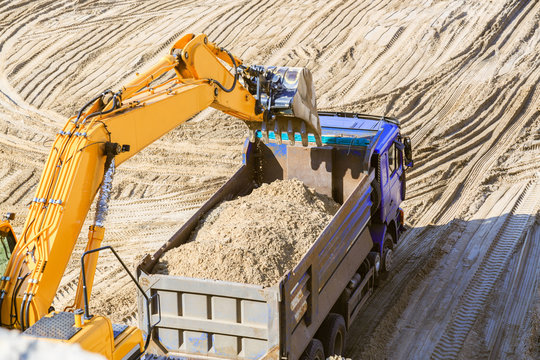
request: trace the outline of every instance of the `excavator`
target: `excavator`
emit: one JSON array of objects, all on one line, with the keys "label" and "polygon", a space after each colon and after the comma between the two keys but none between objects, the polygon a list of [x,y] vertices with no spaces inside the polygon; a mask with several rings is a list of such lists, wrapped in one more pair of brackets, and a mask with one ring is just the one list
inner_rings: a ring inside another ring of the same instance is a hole
[{"label": "excavator", "polygon": [[[288,134],[290,139],[301,139],[302,146],[321,145],[321,132],[311,74],[307,68],[248,66],[228,51],[209,41],[206,35],[187,34],[179,39],[160,61],[116,92],[106,90],[85,104],[56,135],[20,236],[16,238],[10,222],[13,214],[8,214],[0,224],[0,295],[0,323],[2,327],[21,330],[26,335],[63,342],[79,344],[83,349],[100,354],[109,359],[135,359],[141,357],[148,346],[152,331],[148,329],[146,339],[141,330],[132,326],[114,324],[106,317],[90,314],[89,304],[99,251],[112,250],[127,271],[127,268],[111,247],[101,247],[105,232],[104,225],[116,167],[176,127],[210,106],[243,120],[248,126],[252,141],[260,131],[266,139],[269,131]],[[97,194],[95,221],[89,228],[87,245],[81,260],[81,272],[73,304],[58,312],[51,305],[87,215]]]}]

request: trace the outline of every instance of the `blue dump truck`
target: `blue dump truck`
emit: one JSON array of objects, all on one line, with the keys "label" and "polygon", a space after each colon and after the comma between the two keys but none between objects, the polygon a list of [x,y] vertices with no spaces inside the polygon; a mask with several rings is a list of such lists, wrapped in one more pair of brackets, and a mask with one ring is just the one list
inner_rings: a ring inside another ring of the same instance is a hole
[{"label": "blue dump truck", "polygon": [[[149,307],[143,295],[138,296],[140,329],[151,327],[153,341],[148,356],[199,359],[321,359],[343,352],[348,329],[379,281],[391,269],[392,253],[404,230],[404,215],[400,205],[405,196],[405,168],[413,165],[410,139],[400,133],[399,123],[395,119],[350,113],[319,112],[322,131],[322,146],[305,147],[293,146],[301,138],[289,139],[284,132],[279,139],[272,131],[256,133],[255,142],[245,142],[242,167],[152,256],[147,255],[137,267],[138,280],[150,301]],[[248,194],[259,184],[295,177],[318,192],[332,197],[341,207],[296,267],[283,276],[279,282],[270,287],[212,280],[153,274],[153,269],[163,253],[186,242],[202,217],[221,201]]]}]

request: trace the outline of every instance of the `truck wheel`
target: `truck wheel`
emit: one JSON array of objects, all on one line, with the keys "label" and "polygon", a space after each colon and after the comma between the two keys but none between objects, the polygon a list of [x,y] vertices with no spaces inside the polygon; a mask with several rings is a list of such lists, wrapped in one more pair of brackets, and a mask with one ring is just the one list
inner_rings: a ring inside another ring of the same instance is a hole
[{"label": "truck wheel", "polygon": [[392,268],[393,252],[393,240],[391,235],[387,232],[385,236],[385,238],[383,246],[382,267],[381,269],[382,273],[388,273],[390,272]]},{"label": "truck wheel", "polygon": [[376,285],[378,286],[381,282],[386,280],[392,268],[393,250],[393,243],[392,236],[388,233],[386,233],[384,242],[383,247],[383,253],[381,261],[381,269],[378,278],[376,278]]},{"label": "truck wheel", "polygon": [[335,313],[329,313],[318,332],[317,337],[322,340],[325,354],[329,356],[338,355],[342,355],[345,347],[346,337],[345,319],[339,314]]},{"label": "truck wheel", "polygon": [[322,346],[322,342],[315,338],[311,340],[306,349],[300,358],[300,360],[325,360],[323,344]]},{"label": "truck wheel", "polygon": [[371,267],[372,266],[373,266],[375,271],[375,276],[378,276],[378,274],[381,270],[381,265],[380,252],[378,251],[371,251],[368,255],[368,259]]}]

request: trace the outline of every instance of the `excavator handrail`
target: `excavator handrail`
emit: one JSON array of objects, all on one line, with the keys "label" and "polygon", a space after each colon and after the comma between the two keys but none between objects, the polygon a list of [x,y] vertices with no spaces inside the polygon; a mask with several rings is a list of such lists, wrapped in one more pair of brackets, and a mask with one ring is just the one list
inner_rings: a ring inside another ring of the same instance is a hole
[{"label": "excavator handrail", "polygon": [[83,285],[84,305],[84,316],[85,320],[91,319],[94,315],[90,315],[89,304],[86,283],[86,276],[85,272],[84,259],[86,255],[104,250],[111,250],[114,255],[120,263],[131,279],[135,284],[145,299],[147,310],[148,331],[145,346],[141,353],[144,354],[149,345],[153,328],[161,322],[161,309],[159,305],[158,308],[159,320],[155,324],[151,325],[150,308],[150,303],[156,296],[158,305],[159,303],[159,294],[157,293],[150,297],[146,294],[136,279],[112,246],[104,246],[99,248],[94,249],[84,252],[81,257],[81,268]]}]

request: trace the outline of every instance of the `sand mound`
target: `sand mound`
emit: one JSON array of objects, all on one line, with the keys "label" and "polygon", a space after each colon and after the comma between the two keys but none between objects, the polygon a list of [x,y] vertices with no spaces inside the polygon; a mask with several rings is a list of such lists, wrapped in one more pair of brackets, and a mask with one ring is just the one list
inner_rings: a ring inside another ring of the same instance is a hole
[{"label": "sand mound", "polygon": [[203,218],[187,243],[164,254],[155,268],[156,273],[256,284],[267,286],[275,284],[285,273],[296,265],[339,208],[338,204],[328,197],[317,193],[298,180],[292,179],[265,184],[253,191],[250,195],[221,203]]}]

